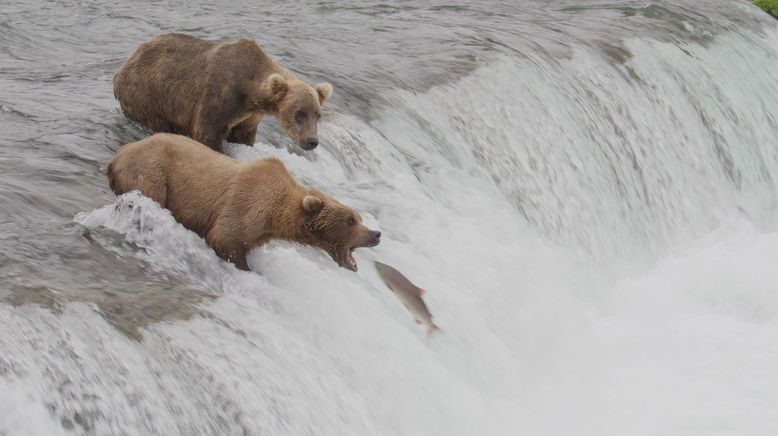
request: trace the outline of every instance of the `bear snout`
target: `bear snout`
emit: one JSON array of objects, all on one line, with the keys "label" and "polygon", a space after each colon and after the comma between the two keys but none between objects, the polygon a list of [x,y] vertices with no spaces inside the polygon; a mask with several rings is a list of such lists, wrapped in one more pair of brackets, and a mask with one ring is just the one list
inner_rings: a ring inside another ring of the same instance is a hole
[{"label": "bear snout", "polygon": [[309,137],[304,141],[303,142],[302,147],[306,150],[312,150],[318,146],[318,138],[314,137]]},{"label": "bear snout", "polygon": [[380,231],[372,231],[372,229],[369,233],[369,246],[375,246],[379,244],[380,243],[381,233]]}]

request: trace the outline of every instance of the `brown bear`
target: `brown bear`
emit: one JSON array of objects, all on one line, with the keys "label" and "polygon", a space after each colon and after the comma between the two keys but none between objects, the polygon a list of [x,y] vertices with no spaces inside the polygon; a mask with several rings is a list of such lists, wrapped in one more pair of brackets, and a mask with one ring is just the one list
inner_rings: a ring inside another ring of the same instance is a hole
[{"label": "brown bear", "polygon": [[125,114],[156,131],[186,135],[221,152],[223,140],[250,145],[254,145],[258,122],[263,116],[269,114],[275,116],[290,138],[303,149],[310,150],[318,145],[317,125],[321,111],[321,105],[331,96],[332,86],[326,82],[310,87],[270,59],[256,42],[244,39],[222,44],[182,34],[171,33],[161,35],[141,44],[114,76],[114,94]]},{"label": "brown bear", "polygon": [[319,191],[301,186],[291,177],[283,163],[274,157],[243,163],[215,151],[187,137],[160,133],[137,142],[122,146],[107,166],[106,173],[112,190],[117,196],[133,190],[138,190],[172,212],[173,216],[184,226],[202,236],[219,256],[232,262],[240,269],[248,269],[246,257],[250,250],[275,238],[324,249],[338,265],[353,271],[358,269],[353,253],[356,248],[376,246],[379,242],[381,234],[366,227],[358,213]]}]

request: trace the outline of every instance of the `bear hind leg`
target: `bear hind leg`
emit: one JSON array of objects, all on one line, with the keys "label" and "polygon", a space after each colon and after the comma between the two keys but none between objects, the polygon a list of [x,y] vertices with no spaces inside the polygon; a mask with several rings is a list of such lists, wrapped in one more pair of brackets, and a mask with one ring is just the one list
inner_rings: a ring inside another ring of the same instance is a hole
[{"label": "bear hind leg", "polygon": [[132,106],[120,103],[122,112],[126,118],[149,128],[154,132],[158,132],[182,134],[181,129],[177,129],[154,108],[148,105],[144,105],[137,109]]},{"label": "bear hind leg", "polygon": [[137,189],[144,195],[156,201],[163,208],[167,208],[167,184],[163,177],[146,178],[142,175],[138,176]]},{"label": "bear hind leg", "polygon": [[118,196],[134,190],[138,190],[144,195],[158,202],[162,208],[167,207],[167,184],[164,175],[161,171],[155,171],[148,176],[112,162],[106,166],[106,175],[109,180],[109,185],[114,194]]}]

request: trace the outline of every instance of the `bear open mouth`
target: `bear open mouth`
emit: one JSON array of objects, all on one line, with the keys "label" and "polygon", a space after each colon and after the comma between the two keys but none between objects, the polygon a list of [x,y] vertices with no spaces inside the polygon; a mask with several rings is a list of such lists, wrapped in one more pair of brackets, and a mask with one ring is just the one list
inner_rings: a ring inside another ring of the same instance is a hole
[{"label": "bear open mouth", "polygon": [[350,270],[356,272],[358,269],[357,262],[354,256],[355,247],[351,247],[353,248],[349,248],[346,254],[346,263],[345,267]]},{"label": "bear open mouth", "polygon": [[358,267],[354,252],[357,247],[350,247],[345,249],[345,251],[340,252],[336,255],[331,256],[341,268],[342,267],[354,272],[358,271]]},{"label": "bear open mouth", "polygon": [[333,256],[333,258],[340,266],[345,268],[351,271],[356,272],[358,269],[357,261],[354,255],[354,253],[357,248],[368,247],[372,247],[378,245],[378,240],[360,244],[352,247],[348,247],[345,252],[336,257],[337,256]]}]

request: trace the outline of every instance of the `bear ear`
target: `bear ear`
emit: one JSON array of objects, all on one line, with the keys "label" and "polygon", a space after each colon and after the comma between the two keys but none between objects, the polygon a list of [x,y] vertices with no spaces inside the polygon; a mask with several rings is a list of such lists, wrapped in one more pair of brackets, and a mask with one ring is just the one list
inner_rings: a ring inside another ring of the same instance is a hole
[{"label": "bear ear", "polygon": [[314,86],[317,93],[319,99],[320,105],[323,105],[326,100],[332,95],[333,89],[332,85],[328,83],[320,83]]},{"label": "bear ear", "polygon": [[277,73],[273,73],[266,79],[262,82],[261,89],[263,94],[266,99],[276,102],[280,101],[286,94],[288,89],[288,84],[286,79],[281,75]]},{"label": "bear ear", "polygon": [[317,212],[323,208],[323,202],[320,198],[313,195],[306,195],[303,199],[302,204],[305,211],[309,213],[313,213]]}]

